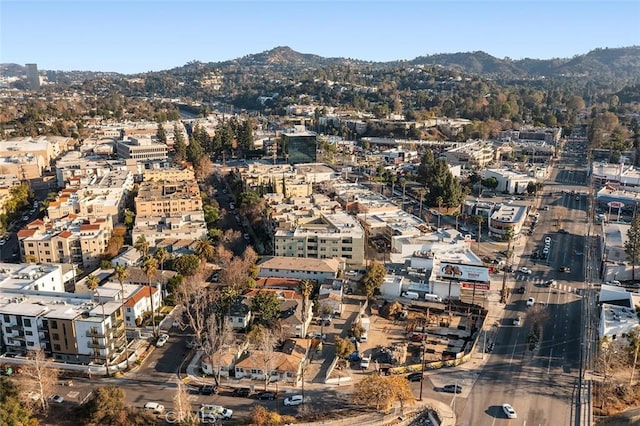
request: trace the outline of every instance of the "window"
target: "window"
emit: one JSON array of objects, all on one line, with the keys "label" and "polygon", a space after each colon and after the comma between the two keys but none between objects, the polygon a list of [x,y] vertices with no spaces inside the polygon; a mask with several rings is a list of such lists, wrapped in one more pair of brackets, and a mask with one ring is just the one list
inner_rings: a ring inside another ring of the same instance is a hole
[{"label": "window", "polygon": [[55,351],[59,351],[61,350],[61,346],[59,344],[55,344],[54,343],[53,348]]},{"label": "window", "polygon": [[33,336],[33,332],[28,330],[26,332],[25,330],[25,335],[29,336]]},{"label": "window", "polygon": [[34,342],[28,341],[27,342],[27,346],[34,346],[35,344]]},{"label": "window", "polygon": [[6,323],[10,322],[10,316],[5,314],[3,317],[4,317],[4,322]]},{"label": "window", "polygon": [[57,322],[56,320],[52,320],[51,323],[51,328],[53,329],[57,329],[58,327]]},{"label": "window", "polygon": [[53,333],[52,335],[52,339],[55,340],[60,340],[60,337],[58,333]]}]

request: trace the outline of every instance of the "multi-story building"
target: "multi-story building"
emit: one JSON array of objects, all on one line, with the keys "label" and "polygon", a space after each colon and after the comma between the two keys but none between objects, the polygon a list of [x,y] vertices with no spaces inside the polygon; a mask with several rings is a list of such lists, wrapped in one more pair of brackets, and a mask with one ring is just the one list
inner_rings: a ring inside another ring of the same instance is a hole
[{"label": "multi-story building", "polygon": [[45,219],[45,221],[38,219],[30,223],[17,233],[22,259],[30,263],[70,263],[82,265],[83,269],[95,266],[99,263],[100,257],[105,251],[113,229],[113,220],[109,215],[91,220],[73,215],[69,215],[59,219]]},{"label": "multi-story building", "polygon": [[494,191],[501,192],[505,192],[513,194],[521,194],[526,192],[529,183],[535,184],[537,180],[536,178],[528,175],[510,170],[500,169],[486,169],[481,172],[481,174],[484,179],[495,178],[498,184]]},{"label": "multi-story building", "polygon": [[133,188],[134,182],[133,174],[126,170],[113,170],[100,177],[96,175],[89,181],[90,185],[77,188],[68,188],[59,192],[57,199],[50,202],[47,210],[48,218],[53,219],[60,219],[71,214],[91,219],[111,216],[115,225],[122,217],[125,207],[126,198],[129,192]]},{"label": "multi-story building", "polygon": [[195,180],[195,174],[193,169],[187,168],[173,168],[152,169],[143,171],[143,181],[146,182],[173,182],[172,183],[185,181],[189,181],[191,182]]},{"label": "multi-story building", "polygon": [[315,163],[317,151],[317,133],[306,130],[303,125],[298,125],[293,128],[287,130],[282,133],[279,150],[279,156],[286,159],[287,163],[291,164],[308,163]]},{"label": "multi-story building", "polygon": [[155,161],[160,160],[165,161],[168,157],[168,148],[166,144],[156,142],[150,137],[133,137],[126,140],[118,141],[116,143],[116,150],[118,157],[126,159],[133,159],[139,161]]},{"label": "multi-story building", "polygon": [[124,351],[126,342],[124,334],[124,318],[121,301],[102,301],[93,294],[64,293],[61,265],[28,265],[2,264],[0,270],[0,339],[3,352],[24,356],[30,351],[42,349],[47,356],[63,362],[87,364],[91,363],[102,364],[115,362]]},{"label": "multi-story building", "polygon": [[493,145],[487,141],[475,140],[446,151],[443,155],[449,165],[460,165],[467,169],[482,168],[496,159],[496,151]]},{"label": "multi-story building", "polygon": [[505,204],[492,211],[491,215],[489,217],[488,228],[491,235],[500,238],[504,238],[508,229],[513,229],[513,237],[517,237],[520,233],[525,222],[529,208],[528,206],[524,206],[511,204]]},{"label": "multi-story building", "polygon": [[343,263],[338,258],[324,259],[301,258],[295,257],[274,256],[263,259],[258,265],[258,277],[275,277],[314,280],[320,282],[337,277],[338,270],[343,269]]},{"label": "multi-story building", "polygon": [[314,258],[321,259],[339,257],[344,258],[348,264],[360,266],[364,263],[364,231],[359,222],[352,216],[345,213],[323,213],[310,217],[304,222],[299,221],[296,225],[289,229],[280,229],[275,232],[275,253],[278,256]]},{"label": "multi-story building", "polygon": [[29,63],[31,64],[26,64],[27,79],[28,85],[30,90],[35,91],[40,89],[41,82],[37,64],[33,63]]},{"label": "multi-story building", "polygon": [[61,154],[67,151],[69,145],[72,140],[71,138],[56,136],[40,136],[36,137],[16,137],[6,140],[0,141],[0,157],[7,158],[25,156],[28,158],[41,158],[36,162],[48,168]]}]

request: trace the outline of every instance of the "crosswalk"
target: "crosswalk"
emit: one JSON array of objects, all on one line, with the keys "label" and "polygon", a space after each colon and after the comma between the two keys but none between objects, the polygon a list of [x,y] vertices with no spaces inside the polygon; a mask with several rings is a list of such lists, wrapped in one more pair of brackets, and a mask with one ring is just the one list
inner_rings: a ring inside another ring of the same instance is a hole
[{"label": "crosswalk", "polygon": [[[515,280],[521,282],[530,282],[536,286],[541,286],[551,280],[523,274],[519,274],[515,276]],[[575,293],[579,293],[577,288],[568,284],[565,284],[556,282],[552,287],[556,289],[564,292]]]}]

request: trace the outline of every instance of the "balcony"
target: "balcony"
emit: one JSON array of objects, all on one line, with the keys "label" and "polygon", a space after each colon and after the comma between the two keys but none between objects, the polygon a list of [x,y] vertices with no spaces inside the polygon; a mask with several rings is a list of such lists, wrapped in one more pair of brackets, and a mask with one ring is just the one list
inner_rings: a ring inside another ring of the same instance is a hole
[{"label": "balcony", "polygon": [[86,337],[92,337],[101,338],[105,338],[105,333],[100,330],[88,330],[86,333]]},{"label": "balcony", "polygon": [[103,343],[92,341],[94,342],[88,342],[87,344],[88,348],[105,349],[106,349],[106,345]]},{"label": "balcony", "polygon": [[122,324],[123,326],[124,320],[121,318],[114,321],[111,328],[114,329],[116,329],[121,328]]},{"label": "balcony", "polygon": [[124,328],[121,328],[113,330],[113,333],[112,338],[114,339],[118,339],[122,337],[125,333],[125,329]]}]

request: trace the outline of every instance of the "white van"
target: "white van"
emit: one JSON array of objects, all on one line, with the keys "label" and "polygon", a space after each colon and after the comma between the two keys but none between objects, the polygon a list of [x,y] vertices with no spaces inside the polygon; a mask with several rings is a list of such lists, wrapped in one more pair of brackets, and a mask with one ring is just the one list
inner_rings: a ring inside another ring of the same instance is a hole
[{"label": "white van", "polygon": [[413,300],[415,300],[419,299],[419,294],[415,292],[407,291],[402,294],[403,297]]},{"label": "white van", "polygon": [[425,299],[426,301],[437,302],[441,302],[443,301],[441,297],[441,296],[434,294],[425,294]]}]

